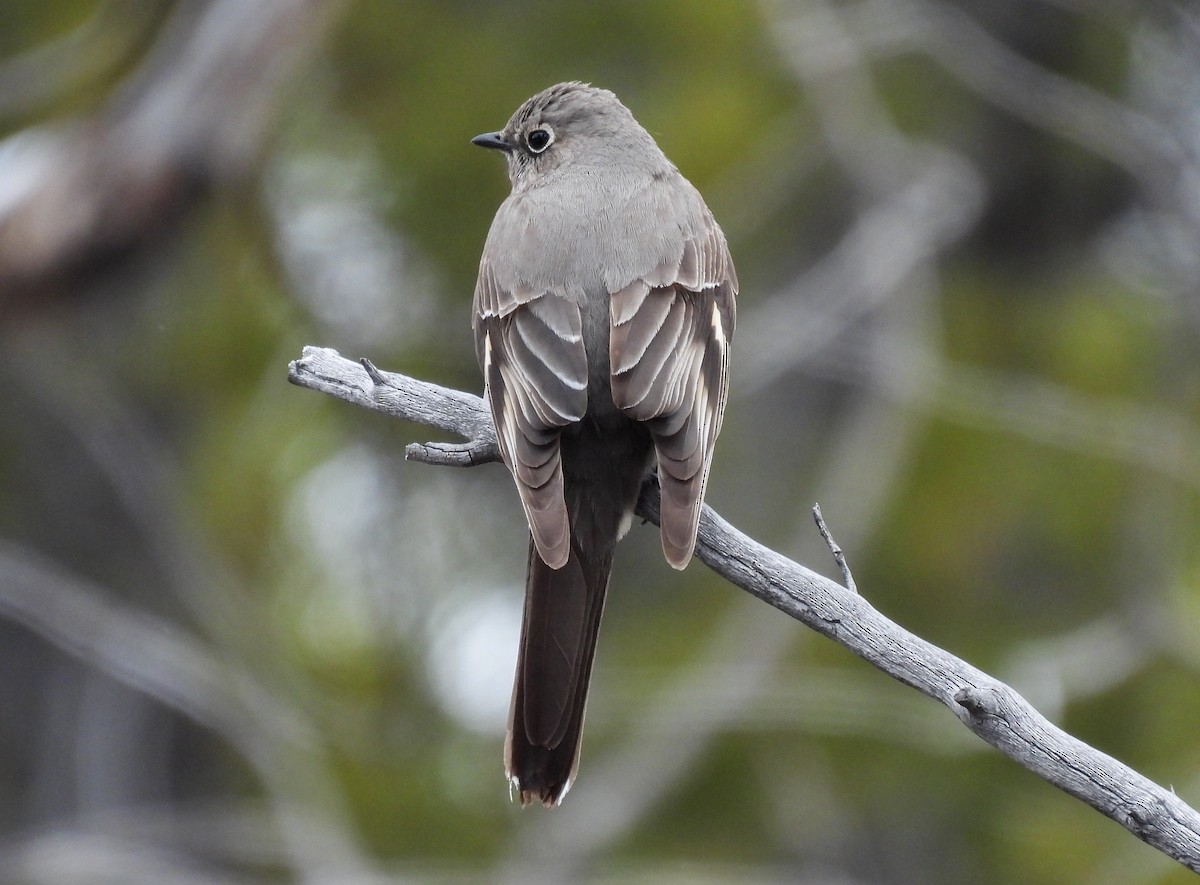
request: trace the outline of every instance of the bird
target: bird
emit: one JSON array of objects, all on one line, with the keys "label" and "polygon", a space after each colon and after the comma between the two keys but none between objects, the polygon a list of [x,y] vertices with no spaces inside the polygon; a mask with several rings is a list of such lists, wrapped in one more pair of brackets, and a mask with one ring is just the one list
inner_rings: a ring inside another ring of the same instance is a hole
[{"label": "bird", "polygon": [[502,459],[512,474],[530,530],[524,611],[505,747],[506,777],[521,804],[559,805],[577,773],[590,677],[616,543],[629,529],[642,485],[655,472],[660,488],[660,537],[665,559],[679,570],[692,558],[716,438],[723,422],[738,282],[726,238],[701,196],[613,92],[574,80],[551,86],[523,102],[502,129],[473,137],[472,143],[504,154],[512,190],[496,211],[483,248],[473,303],[473,334]]}]

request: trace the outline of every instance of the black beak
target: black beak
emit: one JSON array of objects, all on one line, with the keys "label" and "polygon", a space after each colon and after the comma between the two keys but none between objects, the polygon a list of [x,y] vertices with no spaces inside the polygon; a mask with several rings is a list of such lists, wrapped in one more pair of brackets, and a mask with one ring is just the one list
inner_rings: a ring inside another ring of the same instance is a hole
[{"label": "black beak", "polygon": [[506,152],[512,151],[512,145],[505,141],[500,132],[492,132],[478,135],[471,140],[473,144],[481,147],[500,150]]}]

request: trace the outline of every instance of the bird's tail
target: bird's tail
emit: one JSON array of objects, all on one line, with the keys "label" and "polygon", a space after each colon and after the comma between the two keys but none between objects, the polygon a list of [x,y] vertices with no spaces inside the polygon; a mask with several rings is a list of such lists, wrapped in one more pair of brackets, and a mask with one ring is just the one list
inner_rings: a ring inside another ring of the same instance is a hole
[{"label": "bird's tail", "polygon": [[543,562],[530,541],[524,616],[505,753],[506,770],[523,806],[537,800],[549,807],[558,804],[569,788],[577,770],[591,668],[611,569],[615,540],[596,553],[585,552],[573,536],[569,559],[561,569],[552,569]]}]

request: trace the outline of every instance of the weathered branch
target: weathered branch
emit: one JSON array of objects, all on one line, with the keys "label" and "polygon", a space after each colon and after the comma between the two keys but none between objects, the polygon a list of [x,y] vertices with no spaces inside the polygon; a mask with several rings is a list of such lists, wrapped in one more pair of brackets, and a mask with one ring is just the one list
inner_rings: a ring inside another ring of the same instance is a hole
[{"label": "weathered branch", "polygon": [[[1024,767],[1122,825],[1139,838],[1196,872],[1200,872],[1200,814],[1175,795],[1113,758],[1071,736],[1047,720],[1012,688],[882,616],[860,595],[767,548],[741,533],[706,505],[701,520],[695,555],[718,575],[843,646],[892,677],[943,703],[974,733]],[[408,448],[409,459],[462,466],[498,459],[494,430],[481,398],[403,376],[365,368],[326,348],[306,347],[302,357],[289,365],[289,381],[383,413],[458,434],[468,441],[463,447],[434,443]],[[647,482],[639,501],[638,514],[657,525],[659,517],[658,487]],[[825,531],[826,539],[836,558],[841,552]]]}]

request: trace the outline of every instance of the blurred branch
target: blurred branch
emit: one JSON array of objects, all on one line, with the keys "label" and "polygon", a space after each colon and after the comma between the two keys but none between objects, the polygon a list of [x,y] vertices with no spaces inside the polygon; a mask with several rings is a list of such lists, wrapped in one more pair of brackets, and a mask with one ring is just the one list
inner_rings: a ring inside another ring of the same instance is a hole
[{"label": "blurred branch", "polygon": [[27,113],[40,106],[63,97],[72,90],[84,86],[119,64],[145,35],[161,13],[162,4],[154,0],[124,0],[99,4],[87,19],[67,33],[14,56],[0,60],[0,114]]},{"label": "blurred branch", "polygon": [[[252,704],[261,717],[247,719],[246,706],[229,686],[244,683],[244,678],[176,628],[142,611],[116,604],[101,588],[11,542],[0,542],[0,614],[29,628],[69,654],[97,665],[113,678],[136,688],[221,735],[244,750],[268,733],[307,744],[316,736],[300,719],[281,708],[270,692],[262,691]],[[253,725],[263,718],[262,734],[255,735]]]},{"label": "blurred branch", "polygon": [[[838,643],[897,680],[944,704],[975,734],[1029,770],[1116,821],[1139,838],[1193,870],[1200,873],[1200,815],[1174,794],[1053,725],[1010,687],[886,619],[862,597],[746,537],[706,506],[702,515],[696,552],[701,561],[727,580]],[[368,371],[327,348],[306,347],[301,358],[289,364],[290,381],[408,421],[427,422],[440,429],[473,428],[469,440],[487,451],[496,440],[481,399],[399,375]],[[646,483],[637,513],[657,525],[659,500],[656,486]]]},{"label": "blurred branch", "polygon": [[925,163],[911,170],[909,183],[865,210],[829,254],[789,285],[761,302],[739,327],[739,335],[752,338],[756,345],[738,358],[740,384],[758,392],[818,352],[858,320],[904,290],[903,282],[968,232],[982,206],[982,187],[975,172],[954,153],[930,149],[924,154]]},{"label": "blurred branch", "polygon": [[236,0],[213,0],[207,3],[179,3],[147,58],[94,117],[72,125],[25,130],[7,141],[0,159],[0,306],[17,293],[27,296],[152,242],[207,186],[245,174],[255,157],[283,87],[318,44],[341,0],[267,0],[249,4]]},{"label": "blurred branch", "polygon": [[[43,883],[96,882],[151,883],[158,885],[195,885],[254,881],[229,872],[214,874],[213,869],[228,870],[286,868],[291,861],[277,831],[276,820],[259,800],[240,797],[230,799],[206,797],[187,802],[131,804],[110,806],[73,820],[55,820],[14,835],[6,835],[0,843],[0,882]],[[318,840],[324,836],[315,829],[308,838]]]},{"label": "blurred branch", "polygon": [[[1081,83],[1037,65],[1006,46],[959,7],[935,0],[863,0],[839,9],[840,25],[854,33],[855,41],[879,59],[887,51],[899,53],[919,50],[947,69],[959,81],[999,107],[1037,127],[1073,141],[1145,181],[1158,196],[1168,197],[1177,187],[1180,170],[1192,164],[1186,150],[1172,132],[1156,120]],[[849,61],[840,43],[829,43],[823,21],[802,13],[785,22],[794,56],[809,59],[806,63],[837,67]]]},{"label": "blurred branch", "polygon": [[102,588],[11,542],[0,541],[0,615],[29,629],[63,651],[192,719],[227,740],[257,771],[272,802],[276,825],[300,881],[321,881],[320,874],[332,871],[349,878],[364,874],[369,864],[355,842],[344,812],[337,807],[338,792],[324,761],[320,734],[298,710],[227,656],[212,652],[176,625],[118,603]]},{"label": "blurred branch", "polygon": [[1169,127],[1148,115],[1028,61],[995,38],[960,9],[933,0],[863,1],[843,7],[811,0],[798,12],[768,0],[763,7],[782,57],[813,104],[832,157],[873,200],[829,254],[761,304],[741,325],[740,335],[754,339],[754,346],[738,357],[740,382],[755,391],[803,365],[805,372],[864,386],[903,405],[969,426],[996,428],[1064,449],[1152,469],[1193,490],[1200,489],[1200,432],[1181,412],[1151,403],[1083,395],[1069,388],[1016,373],[999,372],[947,360],[935,347],[903,348],[871,341],[849,341],[848,328],[863,338],[861,319],[904,292],[900,284],[969,235],[984,209],[986,185],[978,171],[961,153],[904,138],[872,88],[868,67],[886,52],[921,51],[929,54],[989,100],[1031,123],[1077,143],[1148,181],[1159,181],[1158,196],[1176,194],[1174,182],[1192,162]]},{"label": "blurred branch", "polygon": [[[1179,411],[1153,402],[1142,402],[1126,397],[1088,395],[1026,373],[995,370],[948,359],[927,348],[877,347],[871,351],[841,342],[805,356],[804,372],[838,381],[866,386],[874,393],[903,403],[906,407],[966,426],[1015,434],[1045,445],[1151,470],[1193,491],[1200,490],[1200,428]],[[872,356],[891,371],[867,371],[865,356]]]}]

